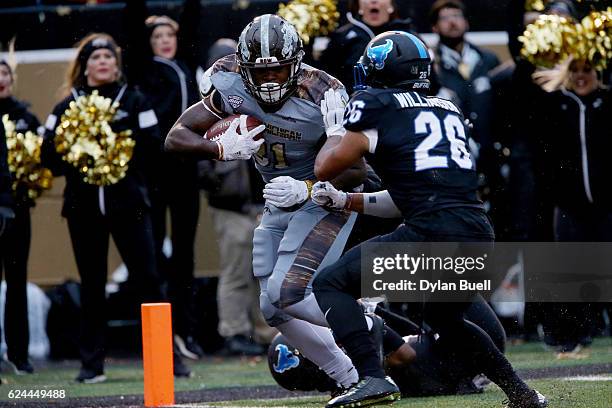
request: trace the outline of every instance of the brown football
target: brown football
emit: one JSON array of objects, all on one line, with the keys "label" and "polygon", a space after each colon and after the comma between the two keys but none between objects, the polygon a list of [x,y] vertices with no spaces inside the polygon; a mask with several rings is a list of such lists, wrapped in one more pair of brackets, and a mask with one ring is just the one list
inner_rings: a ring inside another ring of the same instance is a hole
[{"label": "brown football", "polygon": [[[239,114],[235,114],[221,119],[211,126],[206,132],[204,136],[206,139],[214,141],[218,139],[230,126],[232,121],[239,118],[241,116]],[[247,115],[247,121],[246,121],[248,130],[250,131],[263,123],[260,120],[252,116]],[[263,137],[263,131],[256,136],[255,135],[254,140],[257,140]],[[238,127],[236,132],[240,133],[240,127]]]}]

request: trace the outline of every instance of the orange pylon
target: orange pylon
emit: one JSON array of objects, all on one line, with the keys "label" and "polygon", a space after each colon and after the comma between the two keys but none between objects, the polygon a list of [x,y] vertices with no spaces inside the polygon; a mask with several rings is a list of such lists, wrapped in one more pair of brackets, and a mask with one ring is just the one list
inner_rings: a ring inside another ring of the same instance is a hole
[{"label": "orange pylon", "polygon": [[172,336],[171,304],[167,303],[150,303],[141,305],[143,348],[144,386],[144,398],[146,407],[156,407],[174,405],[173,347]]}]

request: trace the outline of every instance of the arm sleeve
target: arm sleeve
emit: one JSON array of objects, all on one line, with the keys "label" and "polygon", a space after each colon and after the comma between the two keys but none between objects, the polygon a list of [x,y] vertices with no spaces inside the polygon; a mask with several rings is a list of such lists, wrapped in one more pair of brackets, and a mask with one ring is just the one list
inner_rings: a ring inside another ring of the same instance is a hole
[{"label": "arm sleeve", "polygon": [[392,200],[392,198],[387,190],[371,193],[363,193],[363,198],[364,214],[385,218],[398,218],[402,216],[402,213]]}]

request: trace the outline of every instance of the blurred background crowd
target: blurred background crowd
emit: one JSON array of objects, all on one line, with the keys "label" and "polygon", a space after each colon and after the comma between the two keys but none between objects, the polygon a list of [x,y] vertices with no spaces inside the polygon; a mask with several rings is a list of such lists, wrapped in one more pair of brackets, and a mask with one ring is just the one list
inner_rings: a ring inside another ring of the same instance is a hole
[{"label": "blurred background crowd", "polygon": [[[208,352],[229,355],[261,355],[276,332],[264,323],[258,308],[258,290],[251,273],[251,237],[263,207],[262,182],[250,162],[204,162],[174,157],[162,151],[165,135],[182,112],[199,99],[198,77],[219,58],[234,52],[239,31],[256,15],[278,12],[280,2],[263,0],[112,1],[6,0],[0,4],[0,115],[3,119],[2,164],[5,168],[0,195],[0,261],[5,282],[1,290],[5,361],[24,374],[34,372],[30,357],[81,358],[80,381],[102,374],[106,350],[136,349],[140,302],[168,300],[172,303],[176,356],[198,359]],[[536,44],[524,32],[528,24],[576,37],[571,27],[588,22],[595,10],[605,13],[608,1],[445,0],[429,1],[396,0],[293,1],[321,15],[317,30],[307,21],[294,21],[304,36],[308,64],[333,74],[352,91],[352,68],[372,37],[386,30],[410,31],[424,38],[434,56],[432,93],[455,102],[472,124],[471,147],[477,159],[481,196],[493,221],[498,241],[612,242],[612,169],[606,161],[612,149],[612,134],[606,116],[612,112],[609,86],[612,74],[606,63],[611,55],[612,8],[603,17],[602,52],[569,52]],[[576,358],[595,336],[610,335],[610,304],[521,302],[522,267],[518,258],[497,294],[495,308],[511,339],[518,341],[543,341],[563,358]],[[81,150],[95,156],[83,135],[83,125],[93,133],[113,136],[113,158],[92,167],[70,152],[73,144],[81,144]],[[174,369],[177,376],[189,376],[189,369],[181,364]],[[397,310],[414,317],[408,305],[394,305]],[[112,130],[99,125],[106,118],[113,118]],[[291,21],[291,8],[283,11]]]}]

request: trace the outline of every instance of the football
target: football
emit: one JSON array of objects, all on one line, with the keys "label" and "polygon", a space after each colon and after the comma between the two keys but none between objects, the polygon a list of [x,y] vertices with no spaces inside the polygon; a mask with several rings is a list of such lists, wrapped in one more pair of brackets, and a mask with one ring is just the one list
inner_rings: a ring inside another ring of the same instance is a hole
[{"label": "football", "polygon": [[[234,119],[239,119],[241,115],[235,114],[221,119],[214,124],[208,129],[204,135],[204,138],[213,141],[217,140],[230,126]],[[258,119],[252,116],[247,115],[247,129],[250,131],[263,123]],[[263,131],[253,139],[257,140],[263,137]],[[240,127],[238,127],[237,132],[240,133]]]}]

